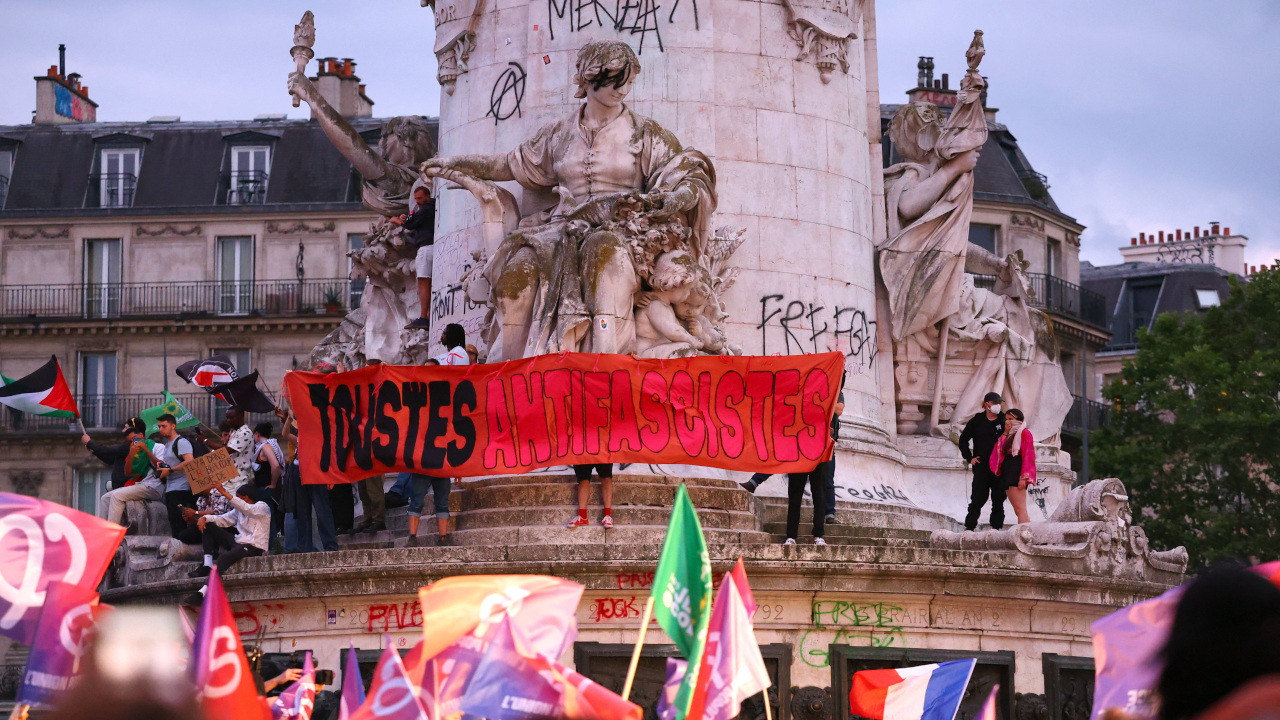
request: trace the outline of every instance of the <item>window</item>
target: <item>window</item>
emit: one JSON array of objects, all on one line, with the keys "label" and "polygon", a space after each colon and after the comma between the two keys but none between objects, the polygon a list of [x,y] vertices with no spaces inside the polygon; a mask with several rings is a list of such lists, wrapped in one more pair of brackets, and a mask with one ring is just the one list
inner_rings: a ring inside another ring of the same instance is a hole
[{"label": "window", "polygon": [[81,400],[79,404],[81,412],[81,418],[87,427],[110,427],[123,422],[115,417],[117,360],[115,353],[80,353],[80,379]]},{"label": "window", "polygon": [[89,317],[116,317],[120,311],[120,288],[122,268],[121,240],[117,239],[90,239],[85,241],[84,270],[86,313]]},{"label": "window", "polygon": [[270,160],[270,148],[266,146],[232,146],[231,151],[231,171],[227,197],[227,204],[260,204],[265,202]]},{"label": "window", "polygon": [[1046,273],[1051,277],[1059,277],[1062,270],[1062,243],[1058,240],[1050,238],[1047,242],[1046,265]]},{"label": "window", "polygon": [[111,477],[111,469],[92,469],[90,470],[76,470],[75,475],[72,506],[76,509],[89,514],[97,514],[98,499],[107,491],[107,487]]},{"label": "window", "polygon": [[219,237],[217,243],[220,314],[247,314],[252,308],[253,270],[253,238],[246,236],[237,237]]},{"label": "window", "polygon": [[132,207],[140,158],[140,148],[110,148],[102,150],[96,183],[91,182],[91,191],[93,185],[97,185],[97,207]]},{"label": "window", "polygon": [[[348,293],[349,309],[354,310],[359,307],[365,285],[365,279],[351,279],[349,282],[349,289]],[[360,233],[350,233],[348,236],[348,250],[353,251],[363,248],[364,244],[364,234]],[[348,256],[348,277],[350,277],[353,266],[353,262]]]},{"label": "window", "polygon": [[993,225],[975,224],[971,224],[969,230],[969,242],[985,249],[992,254],[996,254],[996,237],[998,226]]},{"label": "window", "polygon": [[1196,289],[1195,292],[1198,305],[1200,309],[1206,309],[1212,307],[1216,307],[1220,305],[1220,296],[1217,290],[1213,289]]},{"label": "window", "polygon": [[[237,370],[237,377],[244,377],[253,371],[251,360],[251,351],[247,348],[212,348],[209,355],[226,355]],[[209,396],[212,400],[210,415],[206,420],[206,424],[216,429],[221,423],[230,404],[215,397]],[[199,417],[199,411],[189,408],[195,414]]]},{"label": "window", "polygon": [[12,150],[0,150],[0,209],[3,209],[7,195],[10,179],[12,174],[13,156],[14,154]]}]

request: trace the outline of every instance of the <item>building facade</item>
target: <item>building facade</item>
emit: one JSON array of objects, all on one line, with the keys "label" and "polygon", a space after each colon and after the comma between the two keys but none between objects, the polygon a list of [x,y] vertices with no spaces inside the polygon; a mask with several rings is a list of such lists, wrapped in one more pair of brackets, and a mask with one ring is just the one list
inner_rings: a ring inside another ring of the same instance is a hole
[{"label": "building facade", "polygon": [[1178,230],[1169,232],[1141,233],[1120,249],[1124,263],[1096,267],[1086,262],[1081,272],[1082,284],[1103,297],[1112,335],[1111,341],[1097,354],[1096,379],[1100,388],[1118,378],[1125,362],[1137,352],[1139,331],[1148,327],[1158,315],[1169,312],[1202,312],[1221,303],[1229,291],[1231,278],[1246,278],[1251,271],[1244,261],[1244,252],[1248,239],[1212,221],[1203,233],[1198,225],[1192,231]]},{"label": "building facade", "polygon": [[[258,370],[268,392],[276,394],[285,373],[306,363],[311,350],[360,300],[363,282],[350,280],[347,251],[358,246],[376,217],[360,203],[360,178],[313,121],[265,115],[249,121],[187,122],[164,116],[144,122],[86,122],[48,110],[29,125],[0,126],[0,373],[20,378],[56,355],[81,408],[83,423],[97,440],[115,440],[124,421],[158,402],[166,388],[215,429],[225,408],[172,374],[178,364],[214,353],[227,353],[242,371]],[[92,511],[110,471],[83,449],[76,424],[6,412],[0,419],[0,487]],[[371,146],[379,139],[381,121],[368,116],[371,104],[353,71],[354,62],[322,59],[316,84],[351,113],[351,122]],[[37,81],[39,106],[44,109],[48,87],[88,90],[63,78],[56,67]]]}]

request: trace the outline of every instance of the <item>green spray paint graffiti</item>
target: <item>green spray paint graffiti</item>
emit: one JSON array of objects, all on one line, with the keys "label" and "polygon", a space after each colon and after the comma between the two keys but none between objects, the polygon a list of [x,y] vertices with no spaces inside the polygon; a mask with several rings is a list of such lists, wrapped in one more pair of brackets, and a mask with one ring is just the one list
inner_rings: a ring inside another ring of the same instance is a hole
[{"label": "green spray paint graffiti", "polygon": [[[903,631],[901,620],[905,612],[902,607],[879,603],[867,603],[833,600],[817,600],[812,603],[813,628],[805,631],[801,638],[800,653],[801,660],[810,667],[821,668],[829,667],[828,646],[832,644],[848,644],[875,647],[903,646]],[[821,640],[833,630],[833,634],[829,642]]]}]

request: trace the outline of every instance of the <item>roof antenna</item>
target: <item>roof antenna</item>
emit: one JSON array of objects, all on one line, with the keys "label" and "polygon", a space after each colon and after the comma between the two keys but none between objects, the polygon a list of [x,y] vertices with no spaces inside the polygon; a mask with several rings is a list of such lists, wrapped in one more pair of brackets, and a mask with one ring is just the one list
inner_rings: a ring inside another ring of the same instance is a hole
[{"label": "roof antenna", "polygon": [[65,79],[66,75],[65,64],[66,48],[66,44],[59,44],[58,48],[59,50],[59,76]]}]

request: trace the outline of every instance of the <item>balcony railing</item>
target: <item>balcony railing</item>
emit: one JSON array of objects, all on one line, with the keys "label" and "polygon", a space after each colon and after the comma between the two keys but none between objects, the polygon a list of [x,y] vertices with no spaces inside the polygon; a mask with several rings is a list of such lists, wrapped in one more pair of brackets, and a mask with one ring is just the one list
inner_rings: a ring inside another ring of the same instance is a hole
[{"label": "balcony railing", "polygon": [[225,190],[225,202],[230,205],[259,204],[265,203],[268,179],[268,173],[264,171],[239,171],[222,175],[222,185]]},{"label": "balcony railing", "polygon": [[1079,435],[1084,427],[1084,423],[1087,418],[1089,430],[1094,430],[1104,426],[1109,423],[1110,406],[1078,396],[1073,395],[1073,403],[1071,408],[1063,422],[1062,429],[1065,434]]},{"label": "balcony railing", "polygon": [[86,207],[93,208],[132,207],[137,181],[136,175],[129,173],[98,173],[89,175],[88,180],[88,191],[86,197]]},{"label": "balcony railing", "polygon": [[352,293],[352,280],[342,279],[232,281],[49,285],[0,285],[0,319],[107,319],[164,316],[231,316],[240,315],[283,316],[344,313],[358,304],[358,296]]},{"label": "balcony railing", "polygon": [[[1029,301],[1032,306],[1040,309],[1075,318],[1099,328],[1108,328],[1105,297],[1100,294],[1053,276],[1041,273],[1026,273],[1034,297]],[[995,277],[987,275],[974,275],[975,285],[990,290],[995,284]]]},{"label": "balcony railing", "polygon": [[[101,432],[114,438],[120,436],[119,431],[128,419],[139,416],[142,410],[164,404],[159,392],[145,394],[83,395],[76,398],[85,428],[94,433]],[[33,434],[79,434],[79,427],[75,419],[36,416],[3,408],[0,412],[0,435]],[[197,418],[215,431],[224,418],[227,405],[215,398],[202,392],[175,394],[175,398]],[[274,419],[272,414],[249,414],[249,425]]]}]

